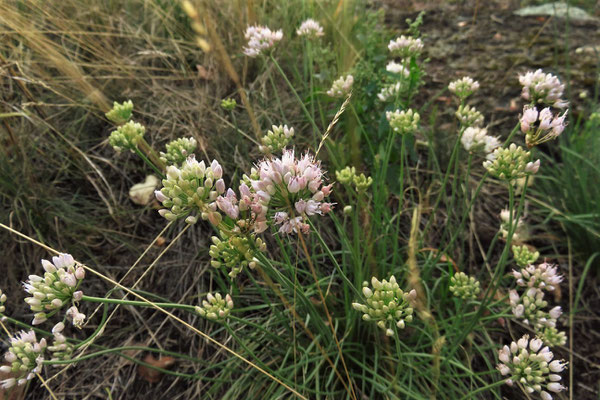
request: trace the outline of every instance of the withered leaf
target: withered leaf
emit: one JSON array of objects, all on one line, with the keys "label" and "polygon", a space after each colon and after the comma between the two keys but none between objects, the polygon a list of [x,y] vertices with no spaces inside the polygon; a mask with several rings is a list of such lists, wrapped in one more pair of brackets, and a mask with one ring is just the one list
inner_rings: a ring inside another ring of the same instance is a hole
[{"label": "withered leaf", "polygon": [[[163,374],[159,371],[151,368],[141,364],[138,368],[138,374],[145,380],[151,383],[155,383],[159,382]],[[165,369],[174,364],[175,360],[173,357],[167,356],[156,359],[151,354],[147,354],[143,361],[148,364],[152,365],[152,366]]]}]

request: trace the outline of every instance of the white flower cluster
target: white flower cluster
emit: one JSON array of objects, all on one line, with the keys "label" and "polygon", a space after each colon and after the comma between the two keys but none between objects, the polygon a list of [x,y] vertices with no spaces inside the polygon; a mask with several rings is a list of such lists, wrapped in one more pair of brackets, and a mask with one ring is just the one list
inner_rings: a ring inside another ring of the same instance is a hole
[{"label": "white flower cluster", "polygon": [[493,175],[502,180],[511,181],[524,177],[528,174],[536,174],[540,165],[540,160],[530,161],[531,153],[513,143],[508,147],[504,148],[500,147],[496,149],[487,156],[487,160],[483,162],[483,166]]},{"label": "white flower cluster", "polygon": [[392,130],[397,133],[404,134],[414,133],[418,129],[418,125],[420,120],[420,115],[416,112],[411,109],[405,110],[398,109],[394,111],[390,111],[386,112],[386,117]]},{"label": "white flower cluster", "polygon": [[280,126],[273,125],[266,135],[261,138],[262,145],[258,147],[260,151],[265,154],[278,152],[287,146],[290,140],[294,135],[294,129],[292,126],[291,128],[286,125],[278,125]]},{"label": "white flower cluster", "polygon": [[62,333],[65,327],[64,322],[59,322],[53,327],[52,332],[54,336],[54,340],[51,346],[48,346],[48,351],[52,352],[52,361],[63,360],[70,359],[73,352],[75,348],[72,344],[68,343],[66,337]]},{"label": "white flower cluster", "polygon": [[510,347],[505,345],[499,352],[498,357],[501,363],[496,367],[503,376],[508,376],[506,383],[511,386],[516,382],[524,387],[528,394],[539,393],[542,400],[552,400],[552,395],[549,393],[558,393],[566,389],[560,384],[561,376],[557,374],[562,372],[566,365],[565,361],[553,360],[554,355],[541,339],[536,338],[529,340],[529,335],[525,335],[516,342],[512,342]]},{"label": "white flower cluster", "polygon": [[568,110],[564,112],[561,116],[554,117],[549,107],[542,109],[539,113],[536,107],[529,106],[525,106],[520,122],[521,131],[525,134],[527,147],[531,147],[556,138],[564,131],[566,125],[565,120]]},{"label": "white flower cluster", "polygon": [[452,82],[449,84],[448,89],[458,97],[463,102],[466,98],[479,89],[480,86],[478,82],[472,79],[471,77],[466,76],[462,78]]},{"label": "white flower cluster", "polygon": [[396,325],[397,328],[403,329],[406,322],[410,323],[413,319],[413,303],[415,302],[417,294],[414,289],[409,292],[404,292],[399,286],[393,274],[389,280],[380,281],[376,278],[372,276],[371,283],[372,289],[368,287],[368,282],[364,281],[362,290],[366,300],[366,304],[356,303],[352,304],[354,309],[363,313],[363,320],[368,321],[375,321],[378,327],[385,330],[387,336],[394,336],[394,331],[390,326]]},{"label": "white flower cluster", "polygon": [[471,127],[467,127],[463,133],[461,138],[461,142],[466,151],[473,152],[483,151],[487,154],[498,148],[501,144],[497,137],[491,136],[487,134],[487,128]]},{"label": "white flower cluster", "polygon": [[[518,220],[513,216],[514,219],[512,223],[514,232],[513,234],[512,241],[514,243],[521,243],[528,239],[529,235],[528,228],[523,218],[519,218]],[[503,238],[507,240],[510,226],[510,211],[507,209],[503,209],[500,213],[500,218],[501,222],[500,227],[500,232]]]},{"label": "white flower cluster", "polygon": [[397,63],[394,61],[390,61],[386,66],[386,71],[396,74],[400,75],[404,78],[408,78],[410,74],[410,70],[401,63]]},{"label": "white flower cluster", "polygon": [[406,85],[404,81],[392,83],[383,87],[380,91],[377,96],[380,101],[384,102],[390,99],[394,99],[400,95],[406,88]]},{"label": "white flower cluster", "polygon": [[471,126],[476,127],[483,125],[484,119],[483,114],[474,108],[468,105],[460,105],[455,114],[455,115],[462,125],[467,127]]},{"label": "white flower cluster", "polygon": [[342,76],[333,82],[332,87],[327,91],[327,95],[331,97],[338,98],[342,98],[347,97],[351,90],[354,82],[354,79],[352,75],[345,75],[347,76]]},{"label": "white flower cluster", "polygon": [[423,48],[423,44],[421,39],[403,35],[390,41],[388,45],[388,48],[392,55],[397,56],[403,58],[408,58],[414,56],[418,56],[422,52]]},{"label": "white flower cluster", "polygon": [[283,34],[282,30],[272,31],[268,27],[258,26],[249,26],[246,31],[245,37],[248,41],[247,45],[243,50],[244,54],[250,57],[256,57],[269,50],[278,42],[283,38]]},{"label": "white flower cluster", "polygon": [[32,330],[28,332],[22,331],[10,338],[10,346],[4,357],[10,365],[4,365],[0,367],[0,372],[16,375],[13,377],[0,381],[0,388],[7,389],[17,385],[23,385],[29,380],[33,379],[36,373],[40,373],[42,369],[44,359],[43,354],[47,346],[46,339],[37,340],[35,332]]},{"label": "white flower cluster", "polygon": [[76,266],[75,262],[72,256],[68,254],[61,254],[52,258],[52,262],[45,260],[41,261],[45,272],[43,277],[36,275],[30,275],[28,281],[24,283],[24,290],[32,296],[25,298],[25,301],[35,313],[32,324],[36,325],[44,322],[66,304],[80,300],[83,294],[78,288],[82,280],[85,276],[85,270],[80,266]]},{"label": "white flower cluster", "polygon": [[298,36],[305,36],[309,38],[314,38],[319,37],[324,35],[322,26],[316,21],[312,19],[306,19],[299,27],[296,32]]},{"label": "white flower cluster", "polygon": [[167,165],[178,165],[182,163],[191,155],[192,155],[197,146],[197,142],[194,138],[190,137],[191,138],[181,138],[174,140],[170,142],[166,145],[166,152],[160,152],[160,157],[161,161]]},{"label": "white flower cluster", "polygon": [[202,301],[202,306],[196,306],[195,309],[198,314],[210,320],[221,322],[225,321],[233,308],[234,304],[230,295],[228,294],[223,298],[220,293],[216,293],[213,295],[208,292],[206,299]]},{"label": "white flower cluster", "polygon": [[214,225],[219,225],[222,216],[217,212],[217,205],[215,201],[219,195],[225,193],[225,184],[222,178],[223,171],[221,165],[214,159],[208,168],[203,161],[198,162],[192,154],[183,164],[180,169],[174,165],[167,166],[166,177],[162,182],[164,187],[160,190],[155,191],[156,198],[166,208],[159,210],[160,215],[170,221],[184,217],[187,223],[192,224],[197,222],[197,212],[204,220],[208,220]]},{"label": "white flower cluster", "polygon": [[562,315],[562,310],[560,306],[555,306],[549,312],[542,310],[548,306],[548,302],[544,298],[544,292],[535,288],[528,288],[522,296],[515,290],[509,291],[509,299],[513,314],[518,318],[522,319],[527,324],[532,326],[536,331],[540,330],[544,327],[555,327],[557,319]]},{"label": "white flower cluster", "polygon": [[534,71],[530,71],[523,75],[519,75],[519,81],[522,86],[522,97],[534,104],[543,103],[558,108],[565,108],[569,103],[561,99],[564,91],[565,85],[561,83],[557,77],[551,74],[546,74],[540,69]]},{"label": "white flower cluster", "polygon": [[557,266],[545,262],[538,265],[530,265],[524,268],[519,271],[513,270],[512,273],[515,278],[518,286],[525,287],[543,289],[550,291],[554,291],[557,286],[562,282],[564,276],[557,274]]},{"label": "white flower cluster", "polygon": [[264,198],[271,214],[273,223],[280,226],[279,232],[287,234],[300,232],[307,233],[310,226],[304,222],[304,218],[317,214],[322,215],[328,213],[334,205],[323,200],[330,195],[332,185],[323,185],[324,174],[320,166],[320,162],[315,160],[313,156],[307,153],[297,159],[293,150],[285,150],[281,158],[266,158],[257,165],[257,178],[251,181],[252,188]]}]

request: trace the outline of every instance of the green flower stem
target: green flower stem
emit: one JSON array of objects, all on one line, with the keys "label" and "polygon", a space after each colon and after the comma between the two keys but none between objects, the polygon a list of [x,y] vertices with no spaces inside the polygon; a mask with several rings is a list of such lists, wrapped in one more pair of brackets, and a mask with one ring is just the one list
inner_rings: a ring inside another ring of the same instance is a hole
[{"label": "green flower stem", "polygon": [[135,152],[153,171],[159,175],[160,179],[165,179],[165,176],[160,169],[157,168],[155,164],[151,162],[141,150],[137,147],[136,146],[135,151]]},{"label": "green flower stem", "polygon": [[271,53],[270,57],[276,68],[287,84],[299,103],[303,111],[311,124],[313,128],[313,139],[317,142],[316,134],[320,131],[310,113],[306,107],[292,84],[287,77],[285,73],[282,69],[279,64]]},{"label": "green flower stem", "polygon": [[195,307],[190,305],[181,304],[173,303],[155,303],[151,304],[142,301],[126,300],[106,298],[88,296],[84,295],[80,301],[85,301],[98,303],[113,304],[127,305],[143,307],[152,307],[157,306],[163,308],[171,308],[180,309],[191,312],[195,313]]}]

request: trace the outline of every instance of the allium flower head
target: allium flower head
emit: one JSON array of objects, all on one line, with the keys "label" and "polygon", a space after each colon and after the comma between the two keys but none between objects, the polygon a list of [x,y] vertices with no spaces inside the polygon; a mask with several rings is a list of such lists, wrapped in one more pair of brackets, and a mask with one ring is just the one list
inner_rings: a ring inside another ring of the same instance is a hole
[{"label": "allium flower head", "polygon": [[473,277],[468,276],[463,272],[458,272],[451,277],[450,281],[449,290],[452,292],[454,296],[461,298],[465,300],[471,300],[476,298],[480,291],[480,283]]},{"label": "allium flower head", "polygon": [[554,355],[544,344],[541,339],[536,338],[529,340],[529,335],[525,335],[516,342],[512,342],[510,347],[505,345],[499,352],[498,357],[500,361],[497,368],[502,375],[508,377],[506,383],[511,386],[516,382],[522,385],[528,394],[536,393],[540,394],[542,400],[552,400],[551,393],[558,393],[566,388],[560,384],[561,376],[557,374],[565,368],[566,363],[558,360],[553,360]]},{"label": "allium flower head", "polygon": [[321,168],[319,161],[315,160],[313,156],[307,153],[297,159],[293,150],[285,150],[281,158],[266,158],[257,165],[258,177],[250,182],[256,193],[260,194],[267,200],[272,217],[272,222],[276,225],[281,225],[278,232],[287,234],[300,232],[307,233],[310,226],[304,222],[304,218],[317,214],[322,215],[328,213],[334,205],[323,200],[331,194],[331,185],[324,186],[324,172]]},{"label": "allium flower head", "polygon": [[249,26],[246,31],[245,37],[248,41],[247,46],[243,49],[244,54],[250,57],[256,57],[269,50],[278,42],[283,38],[283,34],[282,30],[272,31],[268,28],[263,26]]},{"label": "allium flower head", "polygon": [[3,357],[11,365],[5,365],[0,367],[0,372],[14,375],[15,377],[10,378],[0,381],[0,388],[7,389],[15,385],[22,385],[24,384],[42,370],[43,354],[47,346],[46,339],[37,340],[35,333],[32,329],[30,332],[22,331],[10,338],[9,348]]},{"label": "allium flower head", "polygon": [[393,274],[389,280],[378,281],[374,276],[371,281],[372,288],[369,288],[368,282],[363,282],[363,293],[366,299],[366,304],[353,303],[353,308],[363,313],[363,320],[376,322],[378,327],[385,330],[387,336],[393,336],[394,331],[391,327],[395,324],[397,328],[403,329],[406,322],[410,323],[413,319],[413,305],[417,295],[414,289],[409,292],[404,292],[399,286]]},{"label": "allium flower head", "polygon": [[536,164],[539,169],[539,163],[531,161],[531,153],[513,143],[508,148],[498,148],[488,155],[488,159],[482,165],[493,175],[498,178],[509,182],[523,177],[528,174],[537,172]]},{"label": "allium flower head", "polygon": [[523,287],[536,288],[543,290],[553,291],[560,283],[563,279],[563,276],[557,273],[557,266],[545,262],[538,265],[529,265],[523,268],[519,271],[513,270],[512,273],[516,280],[518,285]]},{"label": "allium flower head", "polygon": [[1,314],[5,312],[5,308],[4,304],[7,300],[7,298],[6,294],[3,293],[1,289],[0,292],[0,314]]},{"label": "allium flower head", "polygon": [[43,259],[41,262],[45,272],[43,277],[36,275],[30,275],[28,280],[24,284],[24,290],[32,296],[25,298],[25,302],[29,305],[31,310],[35,313],[32,324],[36,325],[44,322],[58,310],[64,306],[80,299],[82,294],[78,289],[85,275],[85,271],[81,266],[77,266],[72,256],[68,254],[61,254],[52,258],[52,262]]},{"label": "allium flower head", "polygon": [[509,299],[513,314],[527,324],[532,326],[534,329],[539,330],[545,327],[556,327],[556,321],[562,313],[561,307],[556,307],[549,311],[542,310],[548,306],[548,302],[544,298],[544,292],[535,288],[528,288],[524,294],[520,296],[516,290],[509,291]]},{"label": "allium flower head", "polygon": [[67,342],[66,337],[62,333],[65,327],[63,323],[60,322],[53,327],[52,331],[54,338],[52,345],[47,347],[47,350],[52,353],[52,361],[63,360],[67,360],[71,358],[71,356],[75,349],[75,346]]},{"label": "allium flower head", "polygon": [[207,319],[219,322],[224,322],[227,318],[234,306],[231,296],[227,293],[224,298],[218,293],[212,294],[208,293],[206,300],[202,300],[202,306],[196,306],[195,308],[196,312]]},{"label": "allium flower head", "polygon": [[228,98],[230,99],[222,99],[221,104],[221,106],[224,110],[229,111],[233,111],[235,108],[237,104],[236,100],[232,98]]},{"label": "allium flower head", "polygon": [[130,121],[120,126],[116,130],[112,132],[109,138],[109,143],[115,150],[119,152],[127,149],[134,152],[138,144],[145,134],[145,127],[138,123]]},{"label": "allium flower head", "polygon": [[280,126],[273,125],[266,135],[261,138],[262,145],[259,148],[260,151],[265,154],[271,153],[275,153],[281,150],[287,146],[290,140],[294,135],[294,128],[286,125],[278,125]]},{"label": "allium flower head", "polygon": [[414,56],[418,56],[422,52],[423,48],[423,44],[421,39],[411,37],[403,35],[389,42],[388,48],[392,55],[402,58],[408,58]]},{"label": "allium flower head", "polygon": [[544,327],[541,331],[537,332],[539,338],[543,340],[544,344],[545,344],[551,347],[560,346],[564,346],[567,342],[566,332],[560,331],[555,327]]},{"label": "allium flower head", "polygon": [[517,265],[521,267],[525,267],[529,265],[534,263],[539,257],[540,253],[537,251],[530,251],[526,244],[521,246],[512,246],[513,255]]},{"label": "allium flower head", "polygon": [[558,108],[565,108],[569,103],[561,99],[565,87],[555,75],[545,73],[540,69],[534,71],[530,71],[523,75],[519,75],[519,83],[523,86],[522,93],[523,98],[535,104],[546,104]]},{"label": "allium flower head", "polygon": [[356,191],[360,193],[364,193],[371,185],[373,181],[372,177],[368,177],[363,174],[365,173],[357,174],[355,167],[346,167],[346,168],[336,171],[336,179],[341,183],[347,185],[354,184]]},{"label": "allium flower head", "polygon": [[133,104],[131,100],[127,100],[121,104],[115,101],[113,104],[113,108],[108,112],[105,115],[109,120],[117,125],[122,125],[126,123],[131,117],[133,109]]},{"label": "allium flower head", "polygon": [[377,96],[380,101],[385,102],[391,99],[395,99],[403,93],[407,88],[407,84],[403,81],[399,82],[396,82],[383,87],[380,91]]},{"label": "allium flower head", "polygon": [[501,145],[500,141],[495,137],[487,135],[487,129],[476,127],[467,127],[461,137],[461,142],[466,151],[473,152],[482,151],[486,153],[489,153]]},{"label": "allium flower head", "polygon": [[162,182],[164,187],[160,190],[155,191],[156,198],[165,208],[158,212],[169,221],[179,218],[186,217],[186,222],[192,224],[197,222],[197,213],[204,219],[208,219],[213,225],[218,225],[221,220],[221,216],[217,210],[217,205],[215,201],[219,195],[225,193],[225,186],[222,179],[223,171],[219,163],[214,159],[208,168],[203,161],[198,162],[192,154],[179,168],[173,164],[167,167],[166,177]]},{"label": "allium flower head", "polygon": [[[528,228],[523,218],[516,219],[516,218],[513,214],[512,228],[514,231],[512,239],[512,243],[521,243],[525,241],[529,236]],[[503,209],[500,213],[500,218],[501,222],[499,231],[504,239],[507,239],[511,225],[510,220],[510,211],[507,209]]]},{"label": "allium flower head", "polygon": [[534,146],[556,138],[564,131],[566,124],[565,120],[568,110],[564,112],[561,116],[554,116],[549,108],[545,108],[538,113],[537,107],[525,106],[520,122],[521,131],[525,134],[526,143],[529,148]]},{"label": "allium flower head", "polygon": [[212,238],[213,245],[210,246],[211,265],[216,268],[224,266],[230,269],[229,276],[234,278],[247,266],[254,269],[256,263],[255,255],[257,251],[266,251],[266,244],[258,237],[251,235],[229,234],[221,231],[221,238],[214,236]]},{"label": "allium flower head", "polygon": [[179,165],[185,161],[189,156],[193,154],[197,146],[197,141],[193,138],[181,138],[174,140],[170,142],[166,145],[166,153],[160,151],[160,159],[167,165]]},{"label": "allium flower head", "polygon": [[477,110],[475,108],[468,105],[460,105],[458,109],[455,114],[457,118],[463,126],[468,126],[478,127],[482,125],[484,121],[483,115]]},{"label": "allium flower head", "polygon": [[398,110],[386,112],[386,117],[389,122],[390,126],[394,132],[402,134],[407,134],[414,133],[418,128],[420,118],[419,114],[411,109],[406,110],[402,110],[396,109]]},{"label": "allium flower head", "polygon": [[466,76],[450,83],[448,87],[450,91],[456,95],[463,102],[466,98],[479,89],[480,86],[478,82],[473,80],[471,77]]},{"label": "allium flower head", "polygon": [[387,64],[386,69],[386,71],[396,74],[400,75],[403,78],[407,78],[410,76],[410,72],[409,68],[405,67],[403,64],[394,62],[395,61],[391,61]]},{"label": "allium flower head", "polygon": [[333,82],[332,87],[327,91],[327,95],[331,97],[338,98],[343,98],[347,97],[351,90],[354,82],[354,79],[352,75],[345,75],[347,76],[342,76]]},{"label": "allium flower head", "polygon": [[314,38],[319,37],[324,35],[322,26],[316,21],[312,19],[306,19],[301,25],[296,32],[298,36],[305,36],[309,38]]},{"label": "allium flower head", "polygon": [[85,321],[86,315],[80,312],[76,306],[72,306],[67,310],[66,314],[68,318],[72,321],[73,326],[74,326],[79,329],[81,329],[82,328]]}]

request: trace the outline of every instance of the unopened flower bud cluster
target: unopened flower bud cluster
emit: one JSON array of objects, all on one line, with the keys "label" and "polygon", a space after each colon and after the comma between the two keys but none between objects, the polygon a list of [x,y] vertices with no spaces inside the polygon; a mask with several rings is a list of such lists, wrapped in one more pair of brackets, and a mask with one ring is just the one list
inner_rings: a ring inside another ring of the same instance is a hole
[{"label": "unopened flower bud cluster", "polygon": [[196,312],[207,319],[219,322],[225,321],[230,313],[234,306],[231,296],[228,293],[224,298],[218,293],[213,294],[209,293],[204,301],[202,301],[202,306],[196,306],[195,308]]},{"label": "unopened flower bud cluster", "polygon": [[506,383],[512,387],[515,383],[522,385],[526,392],[530,394],[536,393],[540,395],[542,400],[552,400],[552,393],[558,393],[566,389],[560,383],[562,377],[558,374],[563,371],[566,365],[565,361],[554,360],[554,355],[541,339],[535,338],[530,340],[528,335],[525,335],[516,342],[512,342],[510,346],[504,346],[499,352],[498,357],[500,361],[497,368],[502,375],[507,377]]},{"label": "unopened flower bud cluster", "polygon": [[109,144],[118,152],[126,150],[135,151],[139,142],[142,140],[145,133],[145,127],[137,122],[130,121],[120,126],[116,130],[112,132],[109,138]]},{"label": "unopened flower bud cluster", "polygon": [[420,115],[412,109],[404,110],[399,110],[386,112],[386,117],[392,130],[397,133],[404,134],[408,134],[416,132],[418,128],[419,123],[420,119]]},{"label": "unopened flower bud cluster", "polygon": [[510,182],[523,177],[529,174],[534,174],[539,170],[540,160],[532,162],[530,152],[512,143],[507,148],[498,148],[488,155],[487,160],[483,162],[483,166],[494,176],[502,180]]},{"label": "unopened flower bud cluster", "polygon": [[70,303],[80,300],[83,294],[78,288],[85,275],[84,269],[80,266],[76,266],[75,262],[72,256],[68,254],[61,254],[52,258],[52,262],[46,260],[42,260],[42,265],[45,271],[44,276],[30,275],[28,281],[24,283],[24,290],[32,296],[25,298],[25,302],[30,306],[31,310],[35,313],[32,324],[36,325],[46,321],[49,316],[55,314],[57,310]]},{"label": "unopened flower bud cluster", "polygon": [[216,268],[224,266],[231,271],[227,274],[234,279],[246,266],[254,268],[256,264],[255,254],[256,250],[265,252],[266,245],[261,238],[251,235],[229,235],[221,232],[222,239],[215,236],[212,237],[213,245],[210,246],[211,265]]},{"label": "unopened flower bud cluster", "polygon": [[473,277],[467,275],[463,272],[458,272],[451,277],[450,282],[449,289],[453,294],[455,296],[460,298],[464,300],[471,300],[475,299],[480,292],[480,283]]},{"label": "unopened flower bud cluster", "polygon": [[221,102],[221,106],[224,110],[229,111],[233,111],[235,108],[237,104],[236,100],[232,98],[228,98],[230,99],[223,99]]},{"label": "unopened flower bud cluster", "polygon": [[134,106],[131,99],[120,104],[115,101],[111,110],[104,115],[109,119],[109,120],[117,125],[122,125],[126,123],[131,118]]},{"label": "unopened flower bud cluster", "polygon": [[278,125],[280,126],[273,125],[266,135],[261,138],[262,145],[258,147],[260,151],[265,154],[271,153],[275,153],[281,150],[287,146],[291,139],[294,135],[294,128],[286,125]]},{"label": "unopened flower bud cluster", "polygon": [[170,142],[166,145],[166,152],[160,152],[160,157],[161,161],[167,165],[174,165],[176,166],[182,164],[189,156],[193,154],[197,146],[197,141],[193,138],[181,138],[174,140]]},{"label": "unopened flower bud cluster", "polygon": [[357,175],[355,167],[347,167],[341,170],[336,171],[336,179],[341,183],[347,185],[353,184],[355,188],[358,193],[364,193],[371,186],[373,181],[372,177],[368,177],[363,173]]},{"label": "unopened flower bud cluster", "polygon": [[479,127],[483,125],[484,119],[483,114],[474,108],[468,105],[460,105],[455,114],[455,115],[461,124],[466,127]]},{"label": "unopened flower bud cluster", "polygon": [[352,88],[354,81],[353,75],[345,75],[347,76],[342,76],[333,82],[332,87],[327,91],[327,95],[331,97],[338,98],[344,98],[348,96]]},{"label": "unopened flower bud cluster", "polygon": [[538,259],[540,255],[539,251],[530,251],[527,245],[517,246],[515,244],[512,248],[514,259],[518,266],[522,267],[526,267],[531,264],[532,264]]},{"label": "unopened flower bud cluster", "polygon": [[466,76],[462,78],[452,82],[449,84],[448,89],[458,97],[462,102],[469,96],[479,89],[480,86],[478,82],[472,79],[471,77]]},{"label": "unopened flower bud cluster", "polygon": [[225,186],[222,176],[223,172],[220,164],[214,159],[208,168],[203,161],[198,162],[192,154],[179,168],[174,165],[167,166],[167,176],[162,182],[164,187],[154,193],[157,199],[165,208],[158,212],[169,221],[185,217],[185,221],[190,224],[197,222],[198,213],[204,220],[208,220],[214,225],[218,225],[221,220],[221,215],[217,210],[216,198],[225,192]]},{"label": "unopened flower bud cluster", "polygon": [[9,364],[0,367],[0,372],[7,374],[11,374],[14,376],[0,381],[0,388],[7,389],[17,385],[23,385],[29,380],[33,379],[36,373],[40,373],[42,369],[42,363],[44,360],[43,354],[47,346],[46,339],[37,340],[35,333],[32,329],[30,332],[22,331],[10,338],[9,344],[9,348],[4,357]]},{"label": "unopened flower bud cluster", "polygon": [[371,280],[372,289],[368,287],[368,282],[364,282],[362,291],[366,299],[366,304],[357,303],[353,303],[354,309],[363,313],[363,320],[376,322],[377,326],[385,331],[387,336],[394,336],[394,331],[393,326],[403,329],[406,323],[412,322],[413,318],[413,304],[416,299],[416,292],[414,289],[409,292],[404,292],[399,286],[393,274],[389,280],[380,281],[374,277]]}]

